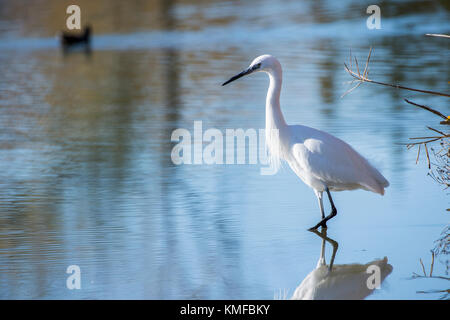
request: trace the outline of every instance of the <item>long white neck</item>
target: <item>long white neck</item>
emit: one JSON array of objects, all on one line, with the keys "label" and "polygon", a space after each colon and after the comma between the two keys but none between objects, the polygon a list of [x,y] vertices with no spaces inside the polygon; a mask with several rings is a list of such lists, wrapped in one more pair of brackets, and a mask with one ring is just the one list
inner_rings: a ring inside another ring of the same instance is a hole
[{"label": "long white neck", "polygon": [[280,163],[279,160],[285,158],[287,147],[283,141],[288,141],[285,139],[281,139],[281,137],[285,137],[287,133],[287,126],[280,108],[280,95],[282,83],[282,71],[281,66],[278,62],[274,68],[267,72],[270,80],[269,88],[267,93],[266,102],[266,144],[272,164],[278,167]]},{"label": "long white neck", "polygon": [[281,130],[287,126],[280,108],[280,95],[282,83],[282,72],[281,65],[278,65],[277,67],[269,71],[268,73],[270,81],[269,88],[267,93],[266,102],[266,131],[272,129],[277,129]]}]

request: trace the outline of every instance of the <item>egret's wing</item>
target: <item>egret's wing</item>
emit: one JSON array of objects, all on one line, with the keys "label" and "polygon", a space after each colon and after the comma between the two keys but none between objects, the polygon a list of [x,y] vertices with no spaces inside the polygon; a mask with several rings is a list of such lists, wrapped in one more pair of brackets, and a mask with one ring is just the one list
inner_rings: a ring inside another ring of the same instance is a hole
[{"label": "egret's wing", "polygon": [[[292,153],[297,163],[303,171],[330,185],[339,185],[351,188],[361,187],[379,193],[383,194],[383,187],[389,185],[384,178],[378,171],[369,164],[367,160],[358,153],[349,145],[343,141],[325,132],[309,128],[308,133],[303,125],[301,129],[294,130],[296,134],[295,137],[298,142],[293,144],[292,149]],[[304,133],[300,135],[298,132]]]},{"label": "egret's wing", "polygon": [[353,168],[354,162],[350,156],[346,154],[344,150],[338,148],[332,145],[326,145],[323,141],[310,138],[301,143],[294,145],[292,151],[297,163],[298,163],[302,170],[315,177],[316,179],[333,184],[339,184],[346,183],[350,184],[354,183],[358,183],[354,167]]}]

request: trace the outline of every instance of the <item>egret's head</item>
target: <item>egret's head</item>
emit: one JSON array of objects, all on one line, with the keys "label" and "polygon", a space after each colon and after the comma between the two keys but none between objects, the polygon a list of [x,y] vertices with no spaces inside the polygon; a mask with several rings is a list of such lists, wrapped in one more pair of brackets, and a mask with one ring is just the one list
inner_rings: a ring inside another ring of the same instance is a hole
[{"label": "egret's head", "polygon": [[281,72],[281,66],[277,59],[271,55],[265,54],[267,55],[262,55],[258,57],[253,60],[248,68],[244,70],[240,73],[234,76],[227,81],[222,84],[223,86],[246,75],[256,72],[262,71],[271,73],[274,70],[279,69]]}]

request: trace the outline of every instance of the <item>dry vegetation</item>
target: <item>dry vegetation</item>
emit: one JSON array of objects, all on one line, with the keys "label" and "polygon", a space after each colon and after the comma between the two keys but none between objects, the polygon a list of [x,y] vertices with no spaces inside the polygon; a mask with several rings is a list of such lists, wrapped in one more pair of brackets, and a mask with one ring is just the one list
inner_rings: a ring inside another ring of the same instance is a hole
[{"label": "dry vegetation", "polygon": [[[411,141],[405,144],[408,149],[417,147],[417,153],[416,164],[422,151],[425,153],[429,170],[428,175],[441,185],[446,189],[450,186],[450,133],[447,126],[450,125],[450,116],[445,115],[431,107],[416,103],[407,99],[403,99],[406,103],[421,108],[430,112],[440,118],[440,122],[437,122],[435,126],[426,128],[431,131],[429,136],[415,137],[410,138]],[[431,252],[430,272],[427,274],[421,258],[420,263],[422,267],[423,276],[413,272],[413,278],[436,278],[450,280],[449,276],[449,261],[446,257],[450,252],[450,226],[447,225],[442,232],[439,239],[435,241],[436,245]],[[344,63],[345,69],[353,78],[352,84],[357,83],[353,87],[345,92],[344,96],[357,88],[363,83],[369,83],[432,95],[440,96],[449,98],[450,94],[407,87],[397,84],[391,84],[373,80],[368,77],[369,73],[369,65],[372,52],[372,47],[367,57],[364,68],[361,73],[357,58],[350,55],[349,63]],[[445,276],[439,276],[433,275],[433,271],[435,258],[439,256],[443,257],[446,268]],[[418,293],[442,293],[441,299],[448,299],[450,296],[450,289],[445,290],[418,291]],[[427,36],[433,36],[449,39],[448,35],[427,34]],[[355,63],[353,66],[353,59]]]}]

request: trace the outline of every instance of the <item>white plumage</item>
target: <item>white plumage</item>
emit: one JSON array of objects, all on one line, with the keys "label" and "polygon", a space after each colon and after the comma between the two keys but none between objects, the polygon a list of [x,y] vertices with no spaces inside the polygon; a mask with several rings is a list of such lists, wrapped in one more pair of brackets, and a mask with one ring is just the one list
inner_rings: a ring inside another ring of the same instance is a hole
[{"label": "white plumage", "polygon": [[[262,71],[268,74],[270,81],[266,101],[266,143],[272,163],[278,164],[280,160],[286,161],[294,172],[301,178],[303,182],[313,189],[318,199],[322,216],[322,220],[311,229],[315,229],[321,226],[326,228],[326,221],[338,214],[331,197],[330,191],[335,191],[363,189],[384,195],[384,188],[388,187],[389,183],[376,168],[370,165],[368,161],[345,142],[323,131],[301,125],[287,125],[282,114],[279,101],[282,82],[282,69],[278,60],[270,55],[262,55],[253,60],[249,67],[223,84],[224,85],[250,73]],[[326,218],[324,214],[322,197],[324,191],[327,192],[332,209],[331,213]]]},{"label": "white plumage", "polygon": [[367,287],[367,281],[371,274],[366,272],[371,265],[379,266],[381,273],[381,282],[392,272],[392,266],[387,261],[387,257],[372,261],[366,264],[347,264],[335,265],[329,273],[328,267],[324,264],[319,266],[307,275],[307,276],[296,289],[291,299],[294,300],[358,300],[363,299],[370,295],[374,290]]},{"label": "white plumage", "polygon": [[289,127],[292,137],[291,157],[287,160],[292,169],[307,185],[318,191],[324,191],[327,186],[330,191],[352,190],[360,188],[384,195],[384,188],[388,186],[388,181],[364,158],[345,142],[325,132],[305,126],[296,125]]},{"label": "white plumage", "polygon": [[[316,268],[308,274],[296,289],[291,298],[293,300],[357,300],[366,298],[374,291],[374,287],[369,287],[367,283],[369,281],[372,285],[371,277],[373,273],[368,267],[377,266],[380,273],[379,274],[380,285],[384,280],[392,271],[392,267],[388,262],[386,257],[372,261],[366,264],[357,264],[359,263],[337,265],[333,264],[337,249],[337,242],[327,237],[323,229],[322,233],[314,232],[322,238],[322,246],[320,258]],[[325,241],[330,242],[333,246],[333,254],[329,266],[327,266],[324,255],[325,249]]]}]

